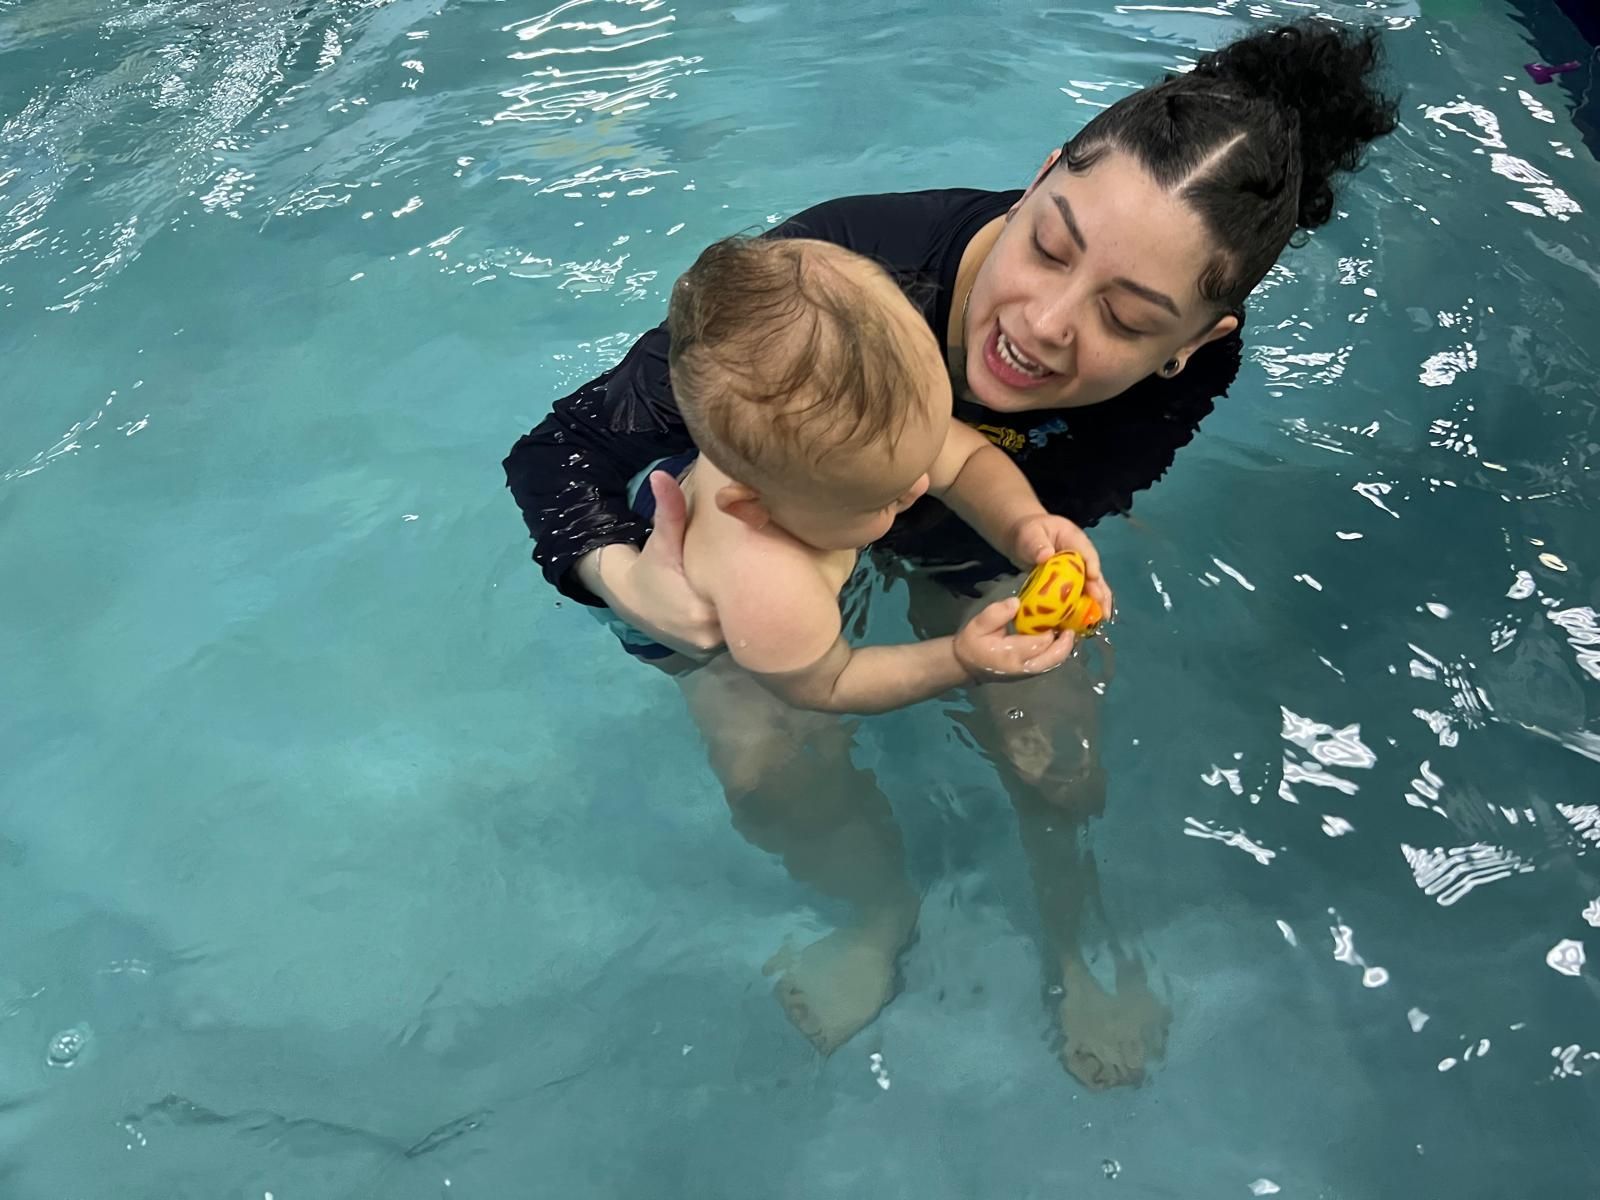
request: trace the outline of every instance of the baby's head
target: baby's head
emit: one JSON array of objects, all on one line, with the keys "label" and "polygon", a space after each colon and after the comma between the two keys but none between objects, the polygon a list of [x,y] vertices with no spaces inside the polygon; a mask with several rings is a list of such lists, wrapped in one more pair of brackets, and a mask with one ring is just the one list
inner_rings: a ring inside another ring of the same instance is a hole
[{"label": "baby's head", "polygon": [[729,238],[711,245],[676,283],[669,308],[671,378],[678,405],[701,454],[736,482],[717,493],[717,506],[756,528],[771,522],[818,550],[862,547],[887,532],[895,517],[927,490],[927,474],[945,440],[953,405],[942,352],[927,324],[886,272],[871,261],[830,243],[803,239]]}]

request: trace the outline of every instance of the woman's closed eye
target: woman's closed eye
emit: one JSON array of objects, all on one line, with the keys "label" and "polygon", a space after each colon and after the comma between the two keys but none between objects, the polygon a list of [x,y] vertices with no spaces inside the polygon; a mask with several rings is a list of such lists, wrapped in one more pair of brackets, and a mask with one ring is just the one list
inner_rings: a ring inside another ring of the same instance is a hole
[{"label": "woman's closed eye", "polygon": [[1063,266],[1069,265],[1065,258],[1051,251],[1041,240],[1036,230],[1032,236],[1032,243],[1035,253],[1044,260]]},{"label": "woman's closed eye", "polygon": [[1120,318],[1108,301],[1102,304],[1102,310],[1108,329],[1117,336],[1130,339],[1147,336],[1149,331],[1137,328],[1128,324]]}]

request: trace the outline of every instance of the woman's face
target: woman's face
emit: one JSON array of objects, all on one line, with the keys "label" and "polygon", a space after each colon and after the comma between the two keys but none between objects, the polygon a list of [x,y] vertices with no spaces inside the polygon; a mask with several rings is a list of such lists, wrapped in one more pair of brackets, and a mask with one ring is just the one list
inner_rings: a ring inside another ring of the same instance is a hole
[{"label": "woman's face", "polygon": [[1198,347],[1231,331],[1238,324],[1231,316],[1218,318],[1215,305],[1201,300],[1196,284],[1215,253],[1198,215],[1155,183],[1131,157],[1109,151],[1083,175],[1053,168],[1058,150],[1008,219],[974,279],[965,320],[966,382],[975,400],[991,410],[1010,412],[1092,405],[1113,397],[1176,358],[1181,367]]}]

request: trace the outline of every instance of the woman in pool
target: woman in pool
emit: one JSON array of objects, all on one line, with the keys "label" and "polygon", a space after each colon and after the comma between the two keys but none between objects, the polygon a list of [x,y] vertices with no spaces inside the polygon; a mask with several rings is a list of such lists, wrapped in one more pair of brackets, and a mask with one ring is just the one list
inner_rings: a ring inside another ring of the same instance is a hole
[{"label": "woman in pool", "polygon": [[[876,259],[911,283],[921,312],[945,345],[958,415],[1014,456],[1049,508],[1085,526],[1130,508],[1133,495],[1157,480],[1236,376],[1244,301],[1296,235],[1331,219],[1336,176],[1356,168],[1368,143],[1394,129],[1397,104],[1377,90],[1378,34],[1309,21],[1256,33],[1202,58],[1194,70],[1121,99],[1048,156],[1023,192],[948,190],[845,198],[819,204],[768,234],[826,239]],[[825,1051],[839,1045],[873,1017],[892,994],[893,963],[914,929],[918,897],[905,875],[898,832],[873,777],[849,764],[849,730],[798,730],[796,717],[765,710],[725,672],[705,672],[703,713],[748,702],[740,728],[706,728],[747,837],[782,857],[791,874],[854,906],[852,922],[794,957],[774,961],[788,1015]],[[551,415],[515,445],[504,466],[547,578],[570,598],[606,605],[662,642],[689,650],[713,647],[717,622],[681,574],[681,499],[662,487],[654,534],[628,509],[628,481],[644,467],[690,447],[669,388],[665,328],[644,334],[618,366],[555,404]],[[1150,990],[1136,956],[1110,941],[1118,977],[1114,996],[1088,971],[1078,929],[1099,890],[1080,827],[1100,806],[1105,782],[1093,758],[1094,695],[1065,669],[1039,681],[977,688],[964,722],[997,763],[1016,806],[1059,984],[1064,1065],[1091,1087],[1136,1081],[1164,1043],[1167,1014]],[[914,622],[941,633],[953,627],[964,597],[1009,570],[931,500],[905,515],[876,552],[880,564],[909,580]]]}]

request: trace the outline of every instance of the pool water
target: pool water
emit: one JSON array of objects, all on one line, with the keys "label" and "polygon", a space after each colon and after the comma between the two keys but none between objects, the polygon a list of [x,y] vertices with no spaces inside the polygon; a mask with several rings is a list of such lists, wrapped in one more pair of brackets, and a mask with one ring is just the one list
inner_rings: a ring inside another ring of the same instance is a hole
[{"label": "pool water", "polygon": [[[1573,127],[1567,87],[1532,85],[1527,22],[1504,0],[1323,4],[1329,18],[1386,21],[1405,122],[1344,195],[1339,219],[1282,262],[1255,298],[1242,377],[1164,482],[1097,535],[1122,606],[1100,728],[1109,804],[1091,830],[1108,920],[1145,956],[1175,1015],[1166,1059],[1143,1087],[1091,1094],[1060,1068],[1016,821],[993,772],[936,703],[864,724],[858,753],[887,781],[925,909],[898,999],[826,1061],[788,1026],[759,967],[785,939],[813,937],[837,916],[736,833],[676,691],[540,582],[498,462],[515,437],[662,315],[668,284],[706,242],[838,194],[950,185],[1013,187],[1097,107],[1254,23],[1304,14],[1311,4],[752,3],[736,7],[633,0],[503,3],[0,0],[0,915],[0,1194],[10,1199],[595,1196],[1168,1197],[1589,1196],[1599,1186],[1600,974],[1600,497],[1595,330],[1600,327],[1600,168]],[[875,632],[905,635],[903,592],[874,599]]]}]

